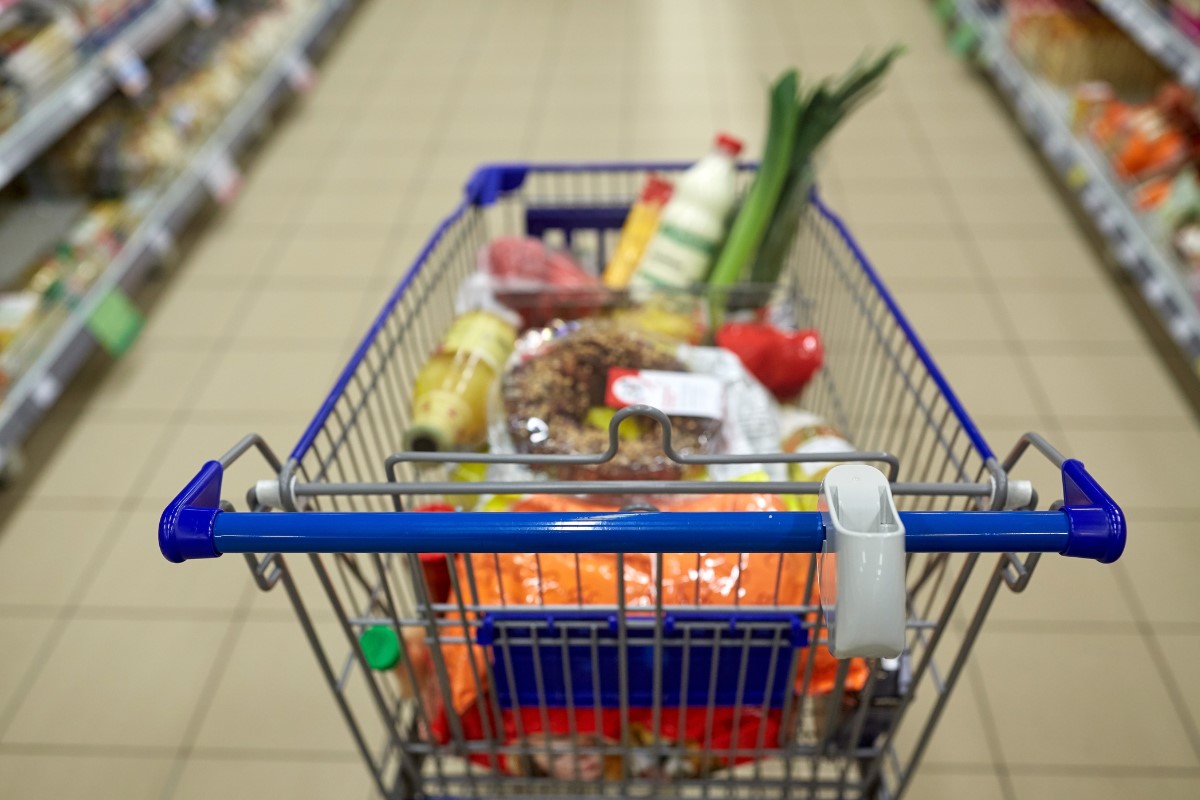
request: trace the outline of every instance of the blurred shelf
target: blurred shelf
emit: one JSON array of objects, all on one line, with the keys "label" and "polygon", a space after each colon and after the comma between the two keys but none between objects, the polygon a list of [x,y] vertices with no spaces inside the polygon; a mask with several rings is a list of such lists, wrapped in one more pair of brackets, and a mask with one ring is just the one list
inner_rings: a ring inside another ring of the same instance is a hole
[{"label": "blurred shelf", "polygon": [[1018,120],[1032,141],[1039,147],[1066,187],[1077,196],[1079,203],[1106,242],[1115,261],[1130,275],[1149,307],[1155,312],[1162,326],[1183,353],[1194,373],[1200,372],[1200,313],[1182,265],[1174,254],[1161,245],[1148,220],[1130,205],[1128,189],[1113,175],[1107,160],[1092,144],[1074,135],[1068,120],[1068,99],[1065,93],[1029,72],[1008,47],[1005,16],[984,11],[976,0],[957,0],[958,20],[978,34],[977,60],[1011,105]]},{"label": "blurred shelf", "polygon": [[298,27],[294,35],[246,90],[214,132],[194,154],[187,166],[157,194],[150,210],[113,261],[74,308],[70,310],[27,369],[18,378],[0,404],[0,470],[19,461],[19,447],[97,345],[88,328],[88,319],[113,289],[132,290],[142,283],[151,266],[159,262],[176,236],[213,195],[213,175],[227,169],[231,160],[263,127],[272,111],[297,87],[298,65],[307,65],[309,56],[324,48],[329,35],[354,5],[353,0],[322,0]]},{"label": "blurred shelf", "polygon": [[62,240],[64,234],[88,207],[90,203],[80,198],[54,199],[25,201],[0,206],[0,240],[3,244],[4,259],[0,259],[0,286],[10,286],[35,259],[45,251],[46,242]]},{"label": "blurred shelf", "polygon": [[128,50],[143,58],[152,53],[182,28],[192,15],[192,4],[187,0],[155,0],[139,12],[98,51],[93,54],[59,87],[24,112],[12,126],[0,133],[0,189],[108,96],[118,84],[106,55],[115,47]]},{"label": "blurred shelf", "polygon": [[1165,17],[1143,0],[1093,0],[1094,4],[1111,20],[1122,29],[1148,53],[1174,74],[1180,83],[1195,91],[1200,92],[1200,46],[1181,32]]}]

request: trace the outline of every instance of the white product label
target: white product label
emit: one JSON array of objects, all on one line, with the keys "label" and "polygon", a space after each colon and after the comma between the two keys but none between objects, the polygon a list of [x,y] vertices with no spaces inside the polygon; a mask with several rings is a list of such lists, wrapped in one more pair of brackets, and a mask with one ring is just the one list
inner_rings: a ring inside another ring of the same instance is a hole
[{"label": "white product label", "polygon": [[[696,373],[711,375],[723,383],[725,398],[725,412],[721,430],[720,452],[731,454],[751,454],[778,453],[780,444],[779,409],[771,395],[746,370],[737,356],[722,348],[679,346],[678,355],[688,368]],[[739,463],[708,465],[710,479],[721,481],[738,480],[753,474],[765,475],[769,480],[786,481],[786,466],[778,464]]]},{"label": "white product label", "polygon": [[302,53],[296,53],[289,58],[284,66],[286,80],[293,91],[303,94],[311,92],[315,84],[315,72],[311,63]]},{"label": "white product label", "polygon": [[641,263],[632,280],[646,288],[683,289],[704,278],[718,250],[718,243],[672,225],[664,224],[659,229],[649,245]]},{"label": "white product label", "polygon": [[201,25],[206,27],[212,24],[215,20],[217,15],[217,11],[214,0],[189,0],[189,7],[192,17]]},{"label": "white product label", "polygon": [[648,405],[669,415],[721,419],[724,408],[724,393],[721,381],[709,375],[664,371],[609,368],[606,405],[618,409],[633,405]]},{"label": "white product label", "polygon": [[116,42],[109,47],[106,53],[106,60],[113,78],[125,96],[134,97],[141,95],[147,87],[149,82],[149,73],[144,63],[138,55],[125,42]]},{"label": "white product label", "polygon": [[217,203],[223,205],[231,203],[237,196],[241,188],[242,178],[240,171],[227,154],[221,154],[212,160],[204,177],[204,182],[210,193]]}]

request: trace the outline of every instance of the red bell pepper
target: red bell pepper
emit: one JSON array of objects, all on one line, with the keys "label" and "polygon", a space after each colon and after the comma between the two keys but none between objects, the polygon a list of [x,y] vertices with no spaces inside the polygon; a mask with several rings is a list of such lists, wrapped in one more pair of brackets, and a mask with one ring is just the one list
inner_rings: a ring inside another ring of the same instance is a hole
[{"label": "red bell pepper", "polygon": [[746,369],[781,401],[791,400],[799,394],[822,365],[824,352],[820,336],[815,329],[785,331],[764,323],[727,323],[719,329],[715,338],[716,344],[738,355]]}]

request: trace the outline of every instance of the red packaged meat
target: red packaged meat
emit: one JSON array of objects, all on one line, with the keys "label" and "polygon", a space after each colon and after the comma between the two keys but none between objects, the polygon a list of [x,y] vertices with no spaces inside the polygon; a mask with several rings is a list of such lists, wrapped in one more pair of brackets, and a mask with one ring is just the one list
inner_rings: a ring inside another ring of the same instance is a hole
[{"label": "red packaged meat", "polygon": [[522,316],[526,327],[543,326],[555,319],[572,320],[590,315],[606,304],[609,294],[599,278],[589,273],[568,254],[548,247],[538,238],[513,236],[495,239],[480,252],[479,264],[480,272],[486,275],[496,299]]}]

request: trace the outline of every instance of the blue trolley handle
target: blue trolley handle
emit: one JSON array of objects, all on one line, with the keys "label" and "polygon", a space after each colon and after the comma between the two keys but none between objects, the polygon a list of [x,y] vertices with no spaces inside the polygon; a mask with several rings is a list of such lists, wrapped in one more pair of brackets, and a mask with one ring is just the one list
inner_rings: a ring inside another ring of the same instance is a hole
[{"label": "blue trolley handle", "polygon": [[[234,512],[220,509],[222,462],[209,461],[163,512],[159,530],[159,548],[170,562],[216,557],[225,553],[556,552],[777,552],[816,553],[822,550],[826,533],[821,512],[630,512],[608,513],[368,512]],[[1053,553],[1111,563],[1120,558],[1126,539],[1125,514],[1078,460],[1059,458],[1064,488],[1064,505],[1053,511],[1019,511],[901,512],[907,552],[988,552]]]}]

